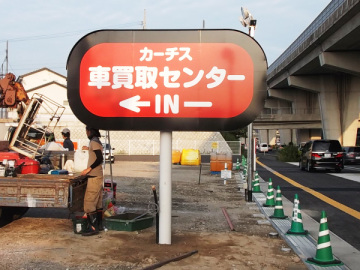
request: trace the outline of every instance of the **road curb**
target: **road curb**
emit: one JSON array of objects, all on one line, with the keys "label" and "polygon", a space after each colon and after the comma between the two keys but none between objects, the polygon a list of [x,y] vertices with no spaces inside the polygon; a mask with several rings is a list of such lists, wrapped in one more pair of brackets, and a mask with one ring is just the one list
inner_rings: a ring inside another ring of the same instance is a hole
[{"label": "road curb", "polygon": [[[304,236],[287,234],[287,232],[291,227],[291,220],[293,208],[293,203],[283,197],[282,199],[284,208],[284,212],[291,218],[285,219],[271,219],[270,217],[274,212],[274,207],[263,207],[263,205],[266,201],[267,183],[260,177],[260,186],[262,193],[253,193],[253,199],[265,217],[276,230],[279,234],[298,256],[309,269],[324,269],[324,267],[307,263],[306,260],[312,257],[316,254],[317,243],[316,239],[318,238],[319,228],[319,222],[316,221],[302,211],[302,215],[304,222],[305,229],[309,230],[309,234]],[[356,258],[360,258],[360,252],[335,234],[330,231],[331,242],[333,249],[333,255],[344,263],[344,265],[338,266],[328,266],[326,269],[336,270],[337,269],[357,269],[359,262]],[[236,177],[237,179],[241,179],[240,171]]]}]

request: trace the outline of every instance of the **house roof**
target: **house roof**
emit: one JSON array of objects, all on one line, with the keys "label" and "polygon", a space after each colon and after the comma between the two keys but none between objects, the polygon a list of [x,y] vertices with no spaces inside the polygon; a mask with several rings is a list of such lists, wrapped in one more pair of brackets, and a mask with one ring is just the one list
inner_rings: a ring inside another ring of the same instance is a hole
[{"label": "house roof", "polygon": [[54,84],[64,88],[66,89],[67,87],[66,85],[58,83],[59,82],[53,81],[51,82],[49,82],[38,86],[30,89],[26,90],[26,92],[30,92],[43,88],[47,86],[52,85]]},{"label": "house roof", "polygon": [[[64,76],[48,68],[44,67],[45,68],[42,68],[20,76],[23,79],[30,76],[41,72],[46,71],[55,75],[56,76],[61,77],[61,78],[66,80],[67,78]],[[62,84],[56,81],[48,81],[48,82],[26,90],[27,92],[31,92],[37,90],[38,90],[47,86],[55,84],[66,89],[68,87],[64,84]]]},{"label": "house roof", "polygon": [[52,73],[65,79],[68,77],[66,77],[61,74],[49,69],[45,67],[40,69],[30,72],[31,73],[27,73],[20,76],[21,77],[23,78],[45,70]]}]

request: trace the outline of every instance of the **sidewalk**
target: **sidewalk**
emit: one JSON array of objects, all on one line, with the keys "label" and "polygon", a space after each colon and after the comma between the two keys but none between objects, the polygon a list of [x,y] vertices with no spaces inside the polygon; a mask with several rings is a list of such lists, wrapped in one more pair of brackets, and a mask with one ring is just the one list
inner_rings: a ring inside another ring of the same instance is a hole
[{"label": "sidewalk", "polygon": [[[284,212],[289,218],[287,219],[272,219],[268,217],[274,214],[274,207],[263,207],[263,205],[266,201],[266,196],[268,185],[269,184],[260,178],[260,188],[263,193],[253,193],[253,199],[261,211],[280,235],[300,258],[309,269],[354,269],[359,269],[360,257],[360,251],[358,250],[330,231],[330,238],[333,256],[345,264],[341,266],[332,266],[322,267],[305,262],[308,258],[312,258],[316,255],[318,234],[319,234],[319,223],[301,211],[304,229],[309,231],[309,235],[305,236],[289,235],[285,233],[291,228],[293,207],[293,203],[282,196],[282,201]],[[235,178],[237,182],[244,183],[240,173],[235,173]],[[300,199],[300,206],[301,204],[301,197]]]}]

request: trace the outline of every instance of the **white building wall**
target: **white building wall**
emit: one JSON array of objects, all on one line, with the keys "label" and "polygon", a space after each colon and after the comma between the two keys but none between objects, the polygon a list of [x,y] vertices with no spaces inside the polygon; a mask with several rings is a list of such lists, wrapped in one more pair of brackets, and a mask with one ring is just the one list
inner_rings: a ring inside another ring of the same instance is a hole
[{"label": "white building wall", "polygon": [[23,78],[22,83],[26,91],[27,91],[52,82],[56,82],[63,85],[67,86],[67,82],[66,77],[65,77],[50,70],[45,68],[38,71],[37,71],[23,75],[22,78]]}]

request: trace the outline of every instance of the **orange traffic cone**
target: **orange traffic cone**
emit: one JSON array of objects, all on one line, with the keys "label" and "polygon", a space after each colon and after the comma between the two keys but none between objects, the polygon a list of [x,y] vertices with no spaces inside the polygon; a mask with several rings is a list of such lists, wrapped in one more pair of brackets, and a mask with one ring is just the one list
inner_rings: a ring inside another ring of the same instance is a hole
[{"label": "orange traffic cone", "polygon": [[268,188],[266,200],[265,204],[262,205],[265,207],[273,207],[275,206],[274,193],[272,185],[272,180],[273,179],[269,178]]},{"label": "orange traffic cone", "polygon": [[332,249],[330,241],[330,237],[327,223],[327,219],[326,212],[322,210],[321,216],[319,234],[317,247],[316,256],[313,258],[308,258],[306,262],[322,266],[329,266],[344,265],[341,261],[334,259],[332,252]]},{"label": "orange traffic cone", "polygon": [[287,232],[287,234],[302,235],[307,235],[308,233],[308,231],[303,229],[302,217],[300,207],[300,203],[298,198],[298,194],[295,194],[294,199],[294,205],[293,210],[291,227]]}]

